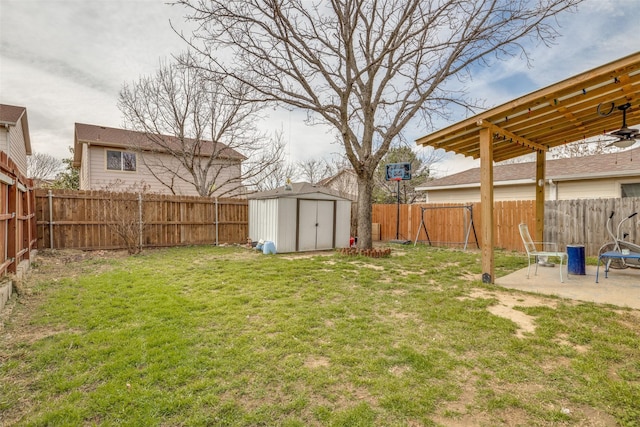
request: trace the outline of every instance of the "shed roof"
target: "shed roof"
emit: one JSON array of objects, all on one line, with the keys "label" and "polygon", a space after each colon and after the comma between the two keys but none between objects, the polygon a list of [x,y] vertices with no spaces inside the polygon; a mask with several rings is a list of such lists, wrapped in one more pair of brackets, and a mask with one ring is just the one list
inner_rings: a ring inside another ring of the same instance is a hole
[{"label": "shed roof", "polygon": [[[160,149],[149,137],[146,133],[129,130],[79,123],[75,123],[74,160],[74,166],[79,166],[82,156],[82,143],[118,148],[139,149],[153,151],[167,151]],[[203,141],[201,156],[208,156],[215,155],[219,158],[237,160],[246,160],[245,156],[222,143],[215,144],[210,141]],[[175,147],[178,152],[183,142],[174,136],[158,135],[166,144],[170,144]]]},{"label": "shed roof", "polygon": [[544,151],[565,144],[620,129],[622,122],[622,112],[615,109],[605,118],[598,113],[598,106],[632,104],[627,113],[627,122],[631,124],[640,123],[640,51],[633,54],[541,89],[481,113],[436,132],[417,139],[417,145],[427,145],[475,158],[480,157],[480,142],[479,129],[488,128],[492,131],[493,160],[497,162],[525,155],[537,150]]},{"label": "shed roof", "polygon": [[349,200],[339,195],[338,192],[326,187],[316,185],[306,182],[301,182],[297,183],[292,183],[290,190],[286,189],[286,186],[279,187],[275,189],[262,192],[255,193],[247,197],[250,199],[269,199],[285,197],[293,197],[297,198],[301,196],[320,193],[331,196],[337,199],[344,200]]},{"label": "shed roof", "polygon": [[[546,161],[546,178],[559,181],[581,179],[593,179],[607,177],[632,176],[640,176],[640,148],[620,152],[603,154],[580,157],[565,158]],[[535,175],[536,161],[499,165],[494,166],[493,175],[494,183],[506,183],[510,181],[530,180],[533,184]],[[453,187],[474,185],[479,187],[481,168],[474,168],[432,181],[416,189],[421,191],[443,189]]]},{"label": "shed roof", "polygon": [[346,169],[342,169],[335,174],[331,176],[327,177],[323,179],[318,182],[318,185],[327,185],[343,176],[358,178],[354,170],[349,168],[344,168]]}]

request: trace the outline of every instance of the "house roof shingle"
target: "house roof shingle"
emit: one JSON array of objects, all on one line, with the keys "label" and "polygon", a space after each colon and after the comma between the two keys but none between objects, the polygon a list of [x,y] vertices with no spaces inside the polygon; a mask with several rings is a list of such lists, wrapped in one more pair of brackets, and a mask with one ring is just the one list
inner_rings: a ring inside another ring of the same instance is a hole
[{"label": "house roof shingle", "polygon": [[0,104],[0,123],[5,124],[13,125],[15,126],[20,118],[26,111],[25,107],[14,106],[10,105]]},{"label": "house roof shingle", "polygon": [[31,155],[32,154],[31,147],[30,136],[27,117],[27,112],[25,107],[0,104],[0,125],[16,126],[18,122],[22,119],[21,124],[24,138],[26,154]]},{"label": "house roof shingle", "polygon": [[[154,144],[144,132],[140,132],[122,129],[79,123],[75,123],[75,143],[76,149],[74,153],[74,165],[79,165],[81,158],[81,143],[86,143],[103,146],[158,151],[158,145]],[[245,156],[233,149],[221,143],[215,144],[209,141],[203,141],[201,155],[206,156],[216,155],[219,158],[235,160],[246,160]],[[159,135],[166,143],[175,146],[177,151],[183,143],[176,137],[164,135]]]},{"label": "house roof shingle", "polygon": [[353,176],[351,177],[356,177],[355,171],[352,169],[343,169],[333,175],[323,179],[318,182],[318,185],[325,186],[331,184],[331,182],[339,178],[344,175]]},{"label": "house roof shingle", "polygon": [[[608,176],[640,175],[640,148],[622,152],[602,154],[589,156],[547,160],[545,178],[558,181]],[[536,162],[531,162],[513,164],[495,165],[493,173],[494,183],[524,180],[535,181],[536,171]],[[417,189],[422,190],[442,189],[446,187],[470,185],[475,184],[480,185],[480,168],[474,168],[432,181]]]}]

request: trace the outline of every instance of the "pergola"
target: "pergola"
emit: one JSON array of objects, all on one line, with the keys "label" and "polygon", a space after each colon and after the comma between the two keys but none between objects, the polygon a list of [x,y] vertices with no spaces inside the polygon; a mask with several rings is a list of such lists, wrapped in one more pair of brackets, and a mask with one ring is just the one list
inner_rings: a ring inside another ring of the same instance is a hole
[{"label": "pergola", "polygon": [[535,230],[536,240],[543,241],[544,221],[544,211],[545,153],[550,149],[558,146],[618,130],[622,123],[623,112],[617,108],[629,102],[632,106],[626,111],[628,124],[640,123],[640,51],[508,102],[416,140],[418,145],[428,146],[480,159],[481,175],[481,191],[482,280],[486,283],[494,283],[494,268],[493,163],[536,152],[536,225]]}]

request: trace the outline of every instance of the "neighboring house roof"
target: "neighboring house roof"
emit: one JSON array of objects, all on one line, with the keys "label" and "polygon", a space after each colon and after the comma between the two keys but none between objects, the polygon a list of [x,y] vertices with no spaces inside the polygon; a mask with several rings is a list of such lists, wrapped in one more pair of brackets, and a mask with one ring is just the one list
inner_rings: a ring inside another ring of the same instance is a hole
[{"label": "neighboring house roof", "polygon": [[257,193],[248,196],[249,199],[269,199],[283,197],[300,196],[308,194],[314,194],[319,193],[346,200],[348,200],[340,195],[337,191],[321,186],[312,184],[307,182],[302,182],[298,183],[293,183],[290,185],[291,189],[287,189],[287,186],[283,186],[275,189]]},{"label": "neighboring house roof", "polygon": [[349,179],[350,178],[356,178],[356,176],[355,172],[351,169],[343,169],[336,173],[336,174],[329,177],[323,179],[318,182],[318,185],[324,186],[328,186],[329,185],[336,180],[340,178],[344,175],[347,175]]},{"label": "neighboring house roof", "polygon": [[[640,148],[622,152],[592,155],[592,156],[577,157],[547,160],[545,178],[557,181],[563,181],[622,176],[640,176]],[[500,165],[494,165],[493,176],[494,185],[506,185],[518,183],[534,183],[536,174],[536,162],[528,162]],[[480,187],[480,168],[474,168],[429,182],[425,186],[417,187],[417,191],[442,190],[451,188]],[[635,155],[636,161],[632,161]]]},{"label": "neighboring house roof", "polygon": [[[74,148],[74,167],[79,167],[82,156],[82,144],[87,143],[91,145],[97,145],[117,148],[132,149],[139,149],[153,151],[165,151],[150,140],[146,133],[128,130],[88,124],[76,123],[75,125]],[[210,156],[215,154],[217,158],[226,159],[237,160],[241,161],[247,159],[242,154],[221,143],[215,144],[209,141],[204,141],[201,154],[203,156]],[[178,152],[182,144],[179,138],[173,136],[163,135],[159,135],[169,144],[173,144]]]},{"label": "neighboring house roof", "polygon": [[26,155],[32,155],[31,147],[26,108],[24,107],[0,104],[0,126],[16,126],[18,122],[22,119],[21,123],[24,137]]},{"label": "neighboring house roof", "polygon": [[358,197],[357,176],[353,169],[342,169],[337,173],[318,182],[318,185],[331,188],[346,197],[355,201]]}]

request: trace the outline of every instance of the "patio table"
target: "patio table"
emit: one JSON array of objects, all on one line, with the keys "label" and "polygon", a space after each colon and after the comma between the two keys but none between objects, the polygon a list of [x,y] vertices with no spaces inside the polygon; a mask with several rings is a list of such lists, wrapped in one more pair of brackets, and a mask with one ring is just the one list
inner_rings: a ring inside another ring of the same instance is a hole
[{"label": "patio table", "polygon": [[[599,271],[599,267],[602,259],[618,258],[619,259],[640,259],[640,253],[632,252],[627,253],[629,254],[623,254],[622,252],[614,251],[609,251],[603,253],[599,255],[597,264],[596,275],[596,283],[598,283]],[[605,264],[605,278],[608,278],[608,274],[609,268]]]}]

